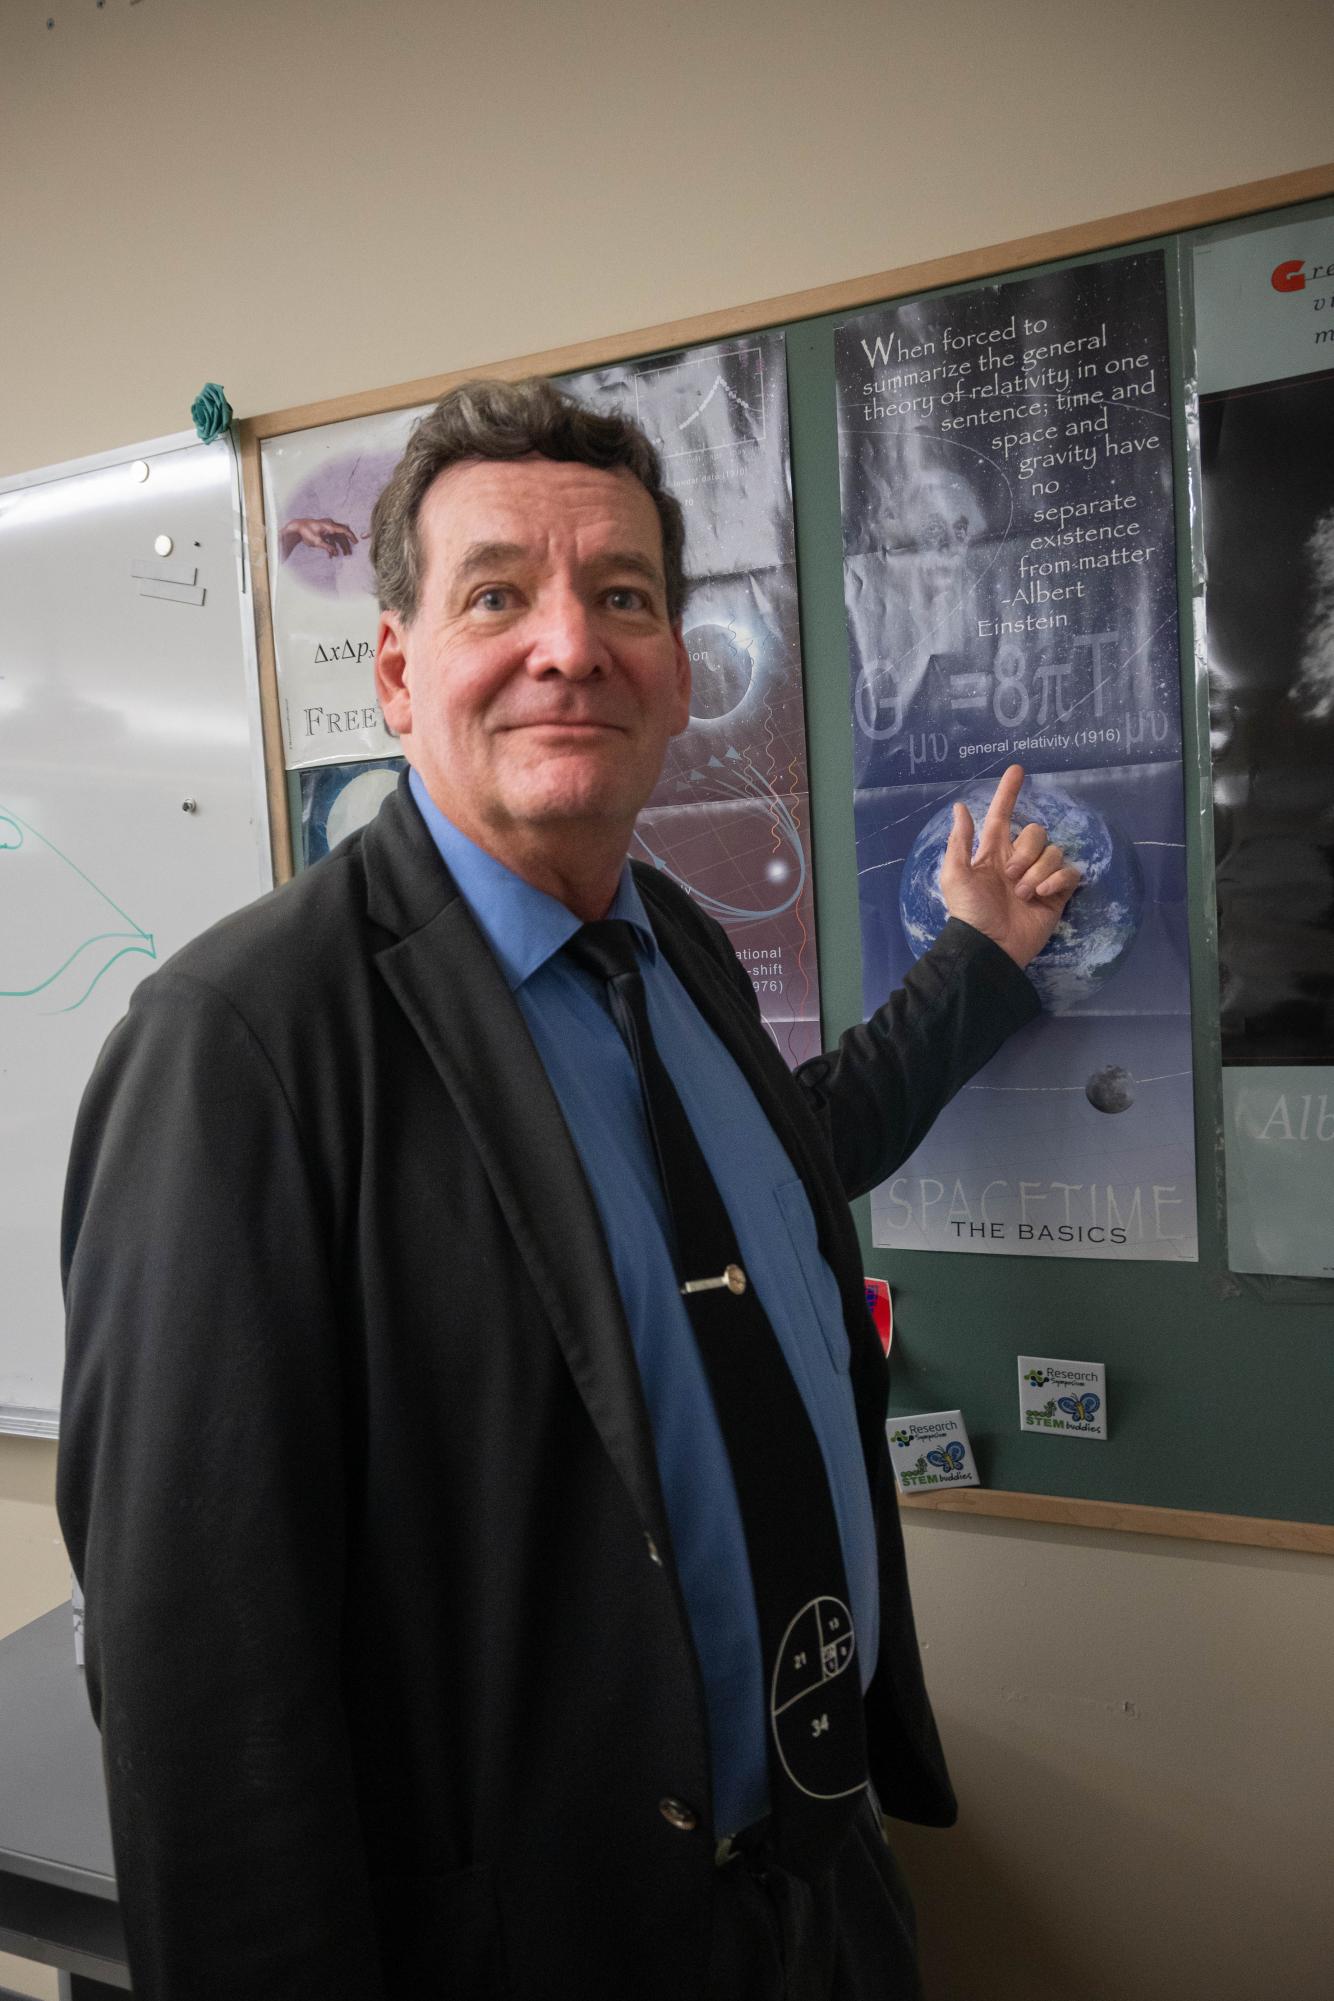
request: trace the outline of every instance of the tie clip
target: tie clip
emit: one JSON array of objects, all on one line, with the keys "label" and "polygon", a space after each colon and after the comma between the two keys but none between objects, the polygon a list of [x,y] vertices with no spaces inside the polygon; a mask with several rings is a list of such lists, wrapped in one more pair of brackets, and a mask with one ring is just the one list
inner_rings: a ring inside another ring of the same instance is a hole
[{"label": "tie clip", "polygon": [[748,1280],[743,1268],[734,1263],[728,1265],[720,1276],[685,1282],[680,1288],[681,1295],[686,1295],[725,1288],[735,1295],[741,1295],[747,1290]]}]

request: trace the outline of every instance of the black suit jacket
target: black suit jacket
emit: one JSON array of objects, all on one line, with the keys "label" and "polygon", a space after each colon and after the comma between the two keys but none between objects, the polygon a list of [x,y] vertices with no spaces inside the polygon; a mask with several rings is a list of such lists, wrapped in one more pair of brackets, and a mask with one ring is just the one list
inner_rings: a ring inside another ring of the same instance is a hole
[{"label": "black suit jacket", "polygon": [[[145,2000],[370,2001],[413,1995],[673,2001],[700,1993],[714,1874],[705,1711],[632,1350],[600,1225],[579,1162],[519,1010],[403,787],[371,825],[297,882],[217,925],[137,989],[90,1082],[74,1139],[65,1228],[69,1339],[59,1476],[60,1519],[87,1598],[88,1688],[103,1734],[115,1852],[136,1993]],[[1036,1006],[1028,982],[978,934],[954,924],[886,1009],[791,1078],[761,1025],[752,989],[720,930],[663,876],[638,876],[663,951],[748,1078],[803,1180],[843,1299],[862,1438],[880,1525],[883,1635],[867,1710],[874,1782],[888,1811],[936,1823],[954,1804],[921,1679],[883,1431],[887,1374],[865,1311],[859,1249],[846,1202],[909,1152],[943,1101]],[[693,1832],[664,1817],[664,1799],[698,1813]]]}]

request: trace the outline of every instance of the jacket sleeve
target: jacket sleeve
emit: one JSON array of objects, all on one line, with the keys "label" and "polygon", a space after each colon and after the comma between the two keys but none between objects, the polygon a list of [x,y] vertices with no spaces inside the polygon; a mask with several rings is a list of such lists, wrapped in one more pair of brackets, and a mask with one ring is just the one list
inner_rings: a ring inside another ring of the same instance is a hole
[{"label": "jacket sleeve", "polygon": [[58,1484],[59,1517],[87,1602],[87,1689],[102,1735],[116,1865],[135,1994],[147,2001],[214,2001],[240,1994],[285,2001],[383,2001],[339,1680],[347,1499],[337,1309],[326,1219],[290,1105],[262,1048],[229,1003],[205,985],[167,970],[142,987],[102,1054],[79,1113],[67,1186],[63,1244],[68,1333]]},{"label": "jacket sleeve", "polygon": [[843,1188],[851,1200],[889,1176],[919,1144],[944,1106],[1016,1030],[1041,1012],[1033,984],[1001,949],[965,922],[951,918],[933,946],[909,971],[903,983],[867,1022],[847,1030],[834,1050],[807,1061],[794,1074],[826,1132]]}]

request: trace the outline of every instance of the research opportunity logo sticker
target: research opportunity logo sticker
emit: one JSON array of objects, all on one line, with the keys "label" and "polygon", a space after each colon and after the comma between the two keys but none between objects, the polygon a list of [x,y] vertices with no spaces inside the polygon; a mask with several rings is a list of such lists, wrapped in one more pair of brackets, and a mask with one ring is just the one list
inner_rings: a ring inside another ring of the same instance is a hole
[{"label": "research opportunity logo sticker", "polygon": [[1019,1379],[1020,1425],[1027,1432],[1046,1432],[1107,1440],[1105,1369],[1102,1363],[1023,1357],[1018,1357]]},{"label": "research opportunity logo sticker", "polygon": [[946,1486],[980,1486],[962,1414],[958,1410],[921,1414],[887,1422],[886,1429],[891,1461],[900,1493],[908,1493]]}]

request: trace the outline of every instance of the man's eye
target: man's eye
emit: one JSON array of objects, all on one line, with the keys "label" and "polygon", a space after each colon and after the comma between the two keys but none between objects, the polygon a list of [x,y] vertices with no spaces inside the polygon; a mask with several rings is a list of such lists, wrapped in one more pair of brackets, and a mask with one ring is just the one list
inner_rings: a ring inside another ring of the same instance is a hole
[{"label": "man's eye", "polygon": [[498,586],[490,586],[478,592],[474,600],[475,607],[490,612],[501,611],[508,608],[510,601],[510,593],[508,587]]},{"label": "man's eye", "polygon": [[622,586],[612,588],[607,594],[608,607],[617,611],[636,611],[645,609],[648,602],[644,592],[634,587]]}]

